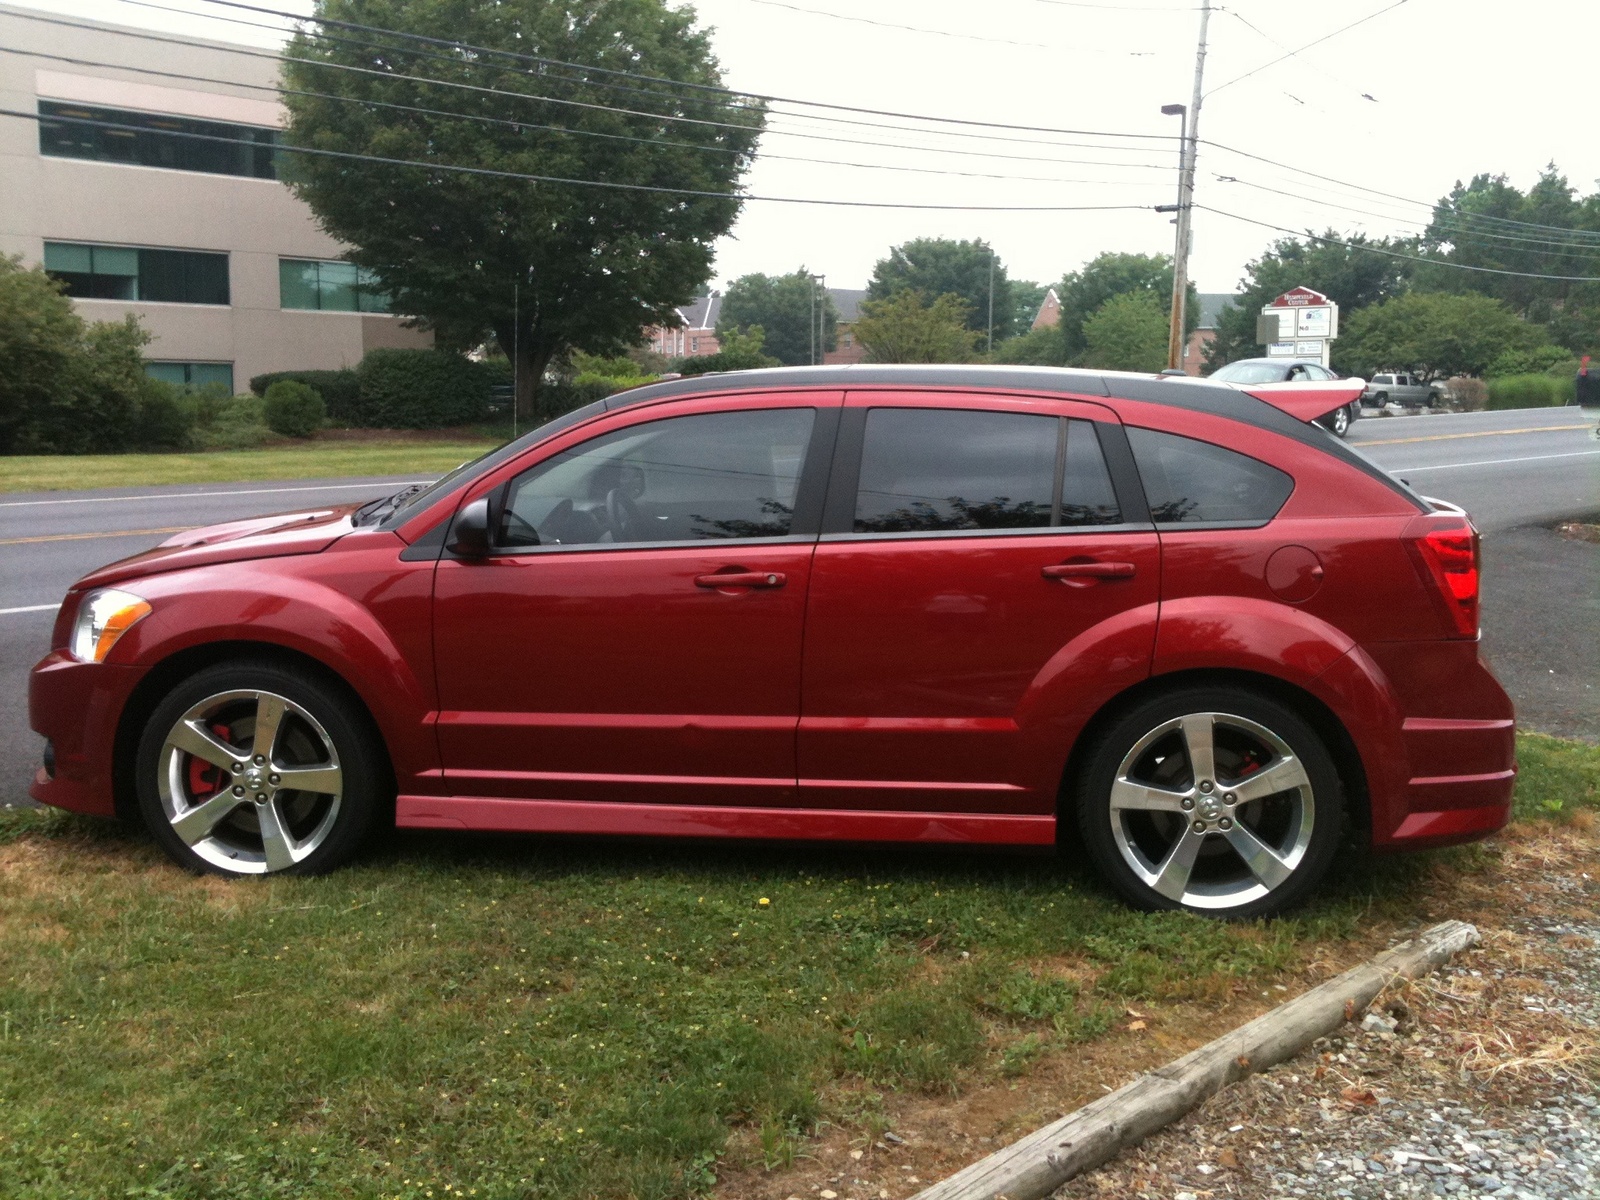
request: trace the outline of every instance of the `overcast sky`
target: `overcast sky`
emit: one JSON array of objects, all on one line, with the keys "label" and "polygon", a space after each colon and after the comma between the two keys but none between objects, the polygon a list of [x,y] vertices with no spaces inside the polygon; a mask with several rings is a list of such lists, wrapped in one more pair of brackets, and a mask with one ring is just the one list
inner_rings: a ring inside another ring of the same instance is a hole
[{"label": "overcast sky", "polygon": [[[1230,0],[1211,20],[1200,137],[1402,199],[1375,196],[1201,144],[1196,202],[1274,225],[1410,234],[1427,222],[1428,203],[1476,172],[1504,173],[1523,188],[1553,159],[1583,194],[1595,189],[1600,166],[1593,46],[1600,44],[1600,4],[1592,0],[1405,0],[1385,13],[1394,0]],[[1161,104],[1190,101],[1199,13],[1192,0],[1096,0],[699,0],[731,87],[783,97],[978,121],[1151,135],[1175,135],[1178,119],[1159,115]],[[1175,199],[1177,147],[1172,141],[950,128],[973,137],[908,132],[775,113],[746,189],[754,195],[973,205],[1153,205]],[[716,284],[748,272],[780,273],[804,265],[834,286],[861,287],[890,246],[920,235],[987,239],[1014,276],[1050,283],[1102,251],[1171,252],[1171,218],[1148,211],[1016,213],[841,208],[751,201],[717,254]],[[1202,291],[1233,291],[1245,265],[1276,233],[1203,210],[1196,213],[1192,273]],[[269,42],[274,35],[203,17],[174,15],[120,0],[13,0],[38,8],[228,40]],[[1375,12],[1379,15],[1288,60],[1240,79],[1273,59]],[[270,7],[309,12],[310,0],[258,0]],[[815,114],[905,125],[895,119],[811,110]],[[208,10],[203,0],[155,0],[169,7]]]}]

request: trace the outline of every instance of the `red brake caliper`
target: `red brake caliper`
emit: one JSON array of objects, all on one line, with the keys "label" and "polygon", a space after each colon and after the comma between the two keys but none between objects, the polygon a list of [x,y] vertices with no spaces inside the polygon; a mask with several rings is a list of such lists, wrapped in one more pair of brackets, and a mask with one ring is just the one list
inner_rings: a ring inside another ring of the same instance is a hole
[{"label": "red brake caliper", "polygon": [[[190,756],[188,772],[188,782],[191,795],[196,800],[202,799],[220,790],[224,785],[224,776],[221,768],[195,756]],[[224,725],[213,725],[212,731],[225,741],[231,742],[231,731]]]}]

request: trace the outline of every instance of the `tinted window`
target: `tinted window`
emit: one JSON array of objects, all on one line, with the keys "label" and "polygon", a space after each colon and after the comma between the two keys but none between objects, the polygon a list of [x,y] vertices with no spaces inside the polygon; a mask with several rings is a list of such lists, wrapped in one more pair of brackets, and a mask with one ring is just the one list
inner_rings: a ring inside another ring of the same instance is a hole
[{"label": "tinted window", "polygon": [[1112,524],[1122,519],[1094,423],[1082,420],[1070,420],[1066,446],[1059,524],[1066,526]]},{"label": "tinted window", "polygon": [[228,254],[223,253],[48,242],[44,243],[44,267],[51,276],[66,285],[67,294],[79,298],[227,305],[230,301]]},{"label": "tinted window", "polygon": [[512,481],[500,510],[497,541],[504,546],[573,545],[788,536],[800,473],[814,418],[814,409],[759,410],[686,416],[645,423],[600,436],[545,461]]},{"label": "tinted window", "polygon": [[1119,522],[1122,518],[1093,422],[1002,412],[923,409],[876,409],[868,414],[854,524],[855,532],[880,533],[1095,525]]},{"label": "tinted window", "polygon": [[1225,522],[1265,522],[1275,515],[1293,490],[1293,478],[1274,467],[1211,443],[1132,426],[1126,430],[1155,522],[1164,523]]},{"label": "tinted window", "polygon": [[189,117],[121,110],[42,100],[38,102],[40,149],[42,155],[270,179],[276,178],[276,129],[201,120]]},{"label": "tinted window", "polygon": [[1059,418],[1021,414],[963,410],[885,408],[872,410],[867,417],[854,524],[856,532],[901,532],[1046,527],[1051,524]]}]

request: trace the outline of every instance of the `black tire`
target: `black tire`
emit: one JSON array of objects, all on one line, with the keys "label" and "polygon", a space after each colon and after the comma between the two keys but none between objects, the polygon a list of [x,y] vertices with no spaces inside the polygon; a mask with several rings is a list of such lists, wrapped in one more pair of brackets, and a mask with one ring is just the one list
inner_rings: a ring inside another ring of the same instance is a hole
[{"label": "black tire", "polygon": [[[383,749],[364,714],[342,690],[310,672],[283,664],[245,661],[212,665],[180,683],[155,708],[141,736],[135,768],[139,812],[155,839],[174,861],[190,871],[230,876],[272,874],[315,875],[334,869],[360,850],[388,799],[389,773]],[[255,730],[270,720],[277,731],[266,753],[257,758]]]},{"label": "black tire", "polygon": [[1381,408],[1388,402],[1388,394],[1385,392],[1380,392],[1374,396],[1374,406]]},{"label": "black tire", "polygon": [[1326,428],[1336,436],[1342,438],[1347,437],[1351,420],[1348,406],[1342,406],[1322,419]]},{"label": "black tire", "polygon": [[[1247,919],[1273,915],[1306,900],[1324,879],[1343,836],[1345,803],[1338,773],[1322,739],[1299,715],[1274,699],[1234,686],[1187,687],[1146,700],[1114,720],[1099,736],[1075,777],[1069,799],[1088,856],[1108,884],[1132,906],[1147,911],[1179,909],[1216,917]],[[1186,718],[1197,723],[1212,716],[1213,787],[1189,772],[1188,727],[1159,732]],[[1296,767],[1306,783],[1245,800],[1253,773],[1276,781],[1296,779]],[[1181,898],[1156,890],[1152,877],[1173,891],[1173,879],[1160,868],[1169,862],[1181,868],[1179,845],[1185,843],[1192,869],[1183,871]],[[1252,868],[1236,845],[1247,844],[1262,869]],[[1113,808],[1114,786],[1121,804],[1140,797],[1140,804]],[[1272,860],[1259,858],[1259,843],[1273,852]],[[1141,807],[1146,794],[1162,809]],[[1176,806],[1186,791],[1189,802],[1184,812]]]}]

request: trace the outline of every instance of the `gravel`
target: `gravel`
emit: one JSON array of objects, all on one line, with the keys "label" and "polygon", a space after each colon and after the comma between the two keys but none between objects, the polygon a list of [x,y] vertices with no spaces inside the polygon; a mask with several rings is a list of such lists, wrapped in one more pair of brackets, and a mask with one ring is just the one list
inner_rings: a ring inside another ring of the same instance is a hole
[{"label": "gravel", "polygon": [[1552,889],[1549,875],[1539,881],[1544,897],[1560,891],[1565,918],[1551,918],[1550,910],[1485,930],[1485,945],[1437,976],[1392,990],[1362,1021],[1278,1067],[1227,1089],[1156,1137],[1057,1191],[1057,1200],[1208,1200],[1286,1197],[1344,1200],[1427,1197],[1575,1200],[1600,1197],[1600,917],[1594,912],[1600,893],[1590,876],[1572,870]]}]

